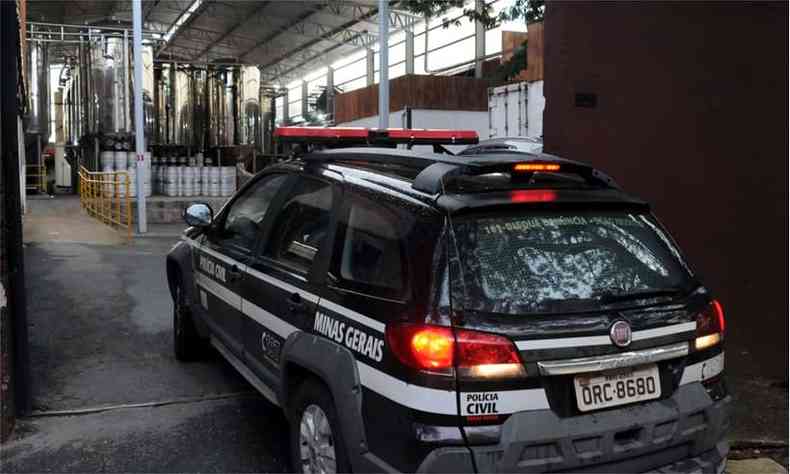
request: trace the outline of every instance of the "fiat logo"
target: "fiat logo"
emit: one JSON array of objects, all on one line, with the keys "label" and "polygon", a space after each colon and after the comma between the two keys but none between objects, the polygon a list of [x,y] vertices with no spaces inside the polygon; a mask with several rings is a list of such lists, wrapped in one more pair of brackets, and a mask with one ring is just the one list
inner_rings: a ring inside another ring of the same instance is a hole
[{"label": "fiat logo", "polygon": [[630,325],[625,321],[620,320],[613,323],[610,329],[610,337],[613,343],[614,344],[619,347],[627,347],[632,341],[632,331]]}]

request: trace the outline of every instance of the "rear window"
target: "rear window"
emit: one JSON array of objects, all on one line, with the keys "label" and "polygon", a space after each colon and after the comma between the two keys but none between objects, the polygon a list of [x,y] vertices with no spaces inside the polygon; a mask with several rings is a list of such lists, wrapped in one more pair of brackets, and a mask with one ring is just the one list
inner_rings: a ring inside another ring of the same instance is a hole
[{"label": "rear window", "polygon": [[650,215],[621,212],[596,213],[555,213],[454,219],[452,225],[459,258],[461,279],[454,292],[464,309],[507,314],[540,313],[600,309],[602,295],[617,295],[655,290],[674,289],[689,291],[693,285],[690,273],[673,243]]}]

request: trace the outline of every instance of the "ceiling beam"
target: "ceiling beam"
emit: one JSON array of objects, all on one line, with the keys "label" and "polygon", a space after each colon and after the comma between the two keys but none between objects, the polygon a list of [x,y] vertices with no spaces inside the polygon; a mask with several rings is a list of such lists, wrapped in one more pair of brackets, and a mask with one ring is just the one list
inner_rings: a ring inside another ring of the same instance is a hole
[{"label": "ceiling beam", "polygon": [[204,48],[195,56],[191,59],[197,60],[209,52],[217,45],[227,38],[233,35],[234,32],[247,23],[247,22],[261,14],[268,6],[272,2],[268,1],[263,1],[253,12],[243,15],[242,18],[233,25],[223,34],[213,42],[209,44]]},{"label": "ceiling beam", "polygon": [[[324,11],[333,15],[349,20],[339,27],[347,30],[357,23],[368,23],[377,24],[376,19],[378,12],[378,7],[330,0]],[[276,81],[279,74],[286,74],[290,77],[294,76],[299,70],[322,58],[327,53],[338,48],[339,44],[323,50],[318,51],[311,48],[323,39],[314,39],[292,50],[290,54],[283,55],[262,66],[262,70],[265,71],[283,62],[292,60],[295,53],[306,51],[308,55],[307,59],[300,61],[295,66],[284,68],[282,73],[277,73],[273,75],[265,74],[268,80]],[[413,29],[415,24],[422,19],[419,16],[397,10],[391,10],[389,15],[392,32],[407,29]]]},{"label": "ceiling beam", "polygon": [[275,39],[296,25],[310,17],[312,15],[324,9],[327,6],[323,4],[316,4],[310,9],[293,20],[286,23],[278,28],[272,33],[268,35],[258,42],[252,47],[248,49],[239,55],[240,58],[246,58],[251,53],[262,46],[273,41]]}]

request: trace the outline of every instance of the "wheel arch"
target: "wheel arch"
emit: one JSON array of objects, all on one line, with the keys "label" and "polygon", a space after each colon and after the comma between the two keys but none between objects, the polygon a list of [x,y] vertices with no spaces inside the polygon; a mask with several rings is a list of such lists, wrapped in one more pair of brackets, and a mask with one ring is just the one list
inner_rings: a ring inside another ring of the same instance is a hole
[{"label": "wheel arch", "polygon": [[335,406],[352,469],[359,470],[364,466],[363,456],[368,450],[362,417],[362,386],[357,368],[356,360],[350,350],[325,338],[305,332],[295,332],[288,337],[283,346],[281,360],[281,383],[278,395],[278,401],[285,412],[289,411],[288,401],[301,382],[308,377],[314,377],[328,387]]},{"label": "wheel arch", "polygon": [[175,299],[175,287],[180,278],[186,302],[191,311],[196,328],[201,337],[208,337],[209,331],[208,327],[204,319],[204,313],[194,306],[197,300],[196,287],[194,283],[194,274],[192,266],[192,247],[181,240],[169,253],[166,258],[166,271],[168,286],[171,298]]}]

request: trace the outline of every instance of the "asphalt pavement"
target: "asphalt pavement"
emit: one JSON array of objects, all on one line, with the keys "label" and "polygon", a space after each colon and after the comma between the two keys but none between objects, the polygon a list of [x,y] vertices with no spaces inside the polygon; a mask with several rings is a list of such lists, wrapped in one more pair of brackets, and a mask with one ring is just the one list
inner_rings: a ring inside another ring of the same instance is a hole
[{"label": "asphalt pavement", "polygon": [[[181,225],[156,228],[146,237],[136,237],[131,243],[109,234],[102,224],[79,219],[80,229],[71,229],[69,213],[79,212],[72,201],[33,201],[26,222],[26,271],[35,416],[19,420],[13,438],[0,448],[0,472],[282,472],[288,468],[287,426],[280,411],[256,394],[234,369],[216,355],[200,362],[181,363],[174,360],[172,344],[172,307],[166,284],[164,257],[178,237]],[[737,400],[732,439],[740,457],[770,456],[787,466],[788,380],[760,377],[759,365],[752,373],[729,373],[730,386]],[[741,348],[727,346],[727,357],[736,357]],[[56,235],[45,230],[49,222],[58,226]],[[743,473],[757,468],[750,464],[740,464]]]}]

